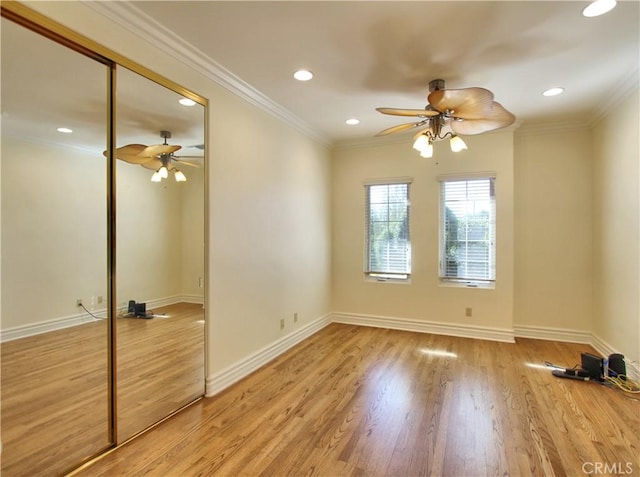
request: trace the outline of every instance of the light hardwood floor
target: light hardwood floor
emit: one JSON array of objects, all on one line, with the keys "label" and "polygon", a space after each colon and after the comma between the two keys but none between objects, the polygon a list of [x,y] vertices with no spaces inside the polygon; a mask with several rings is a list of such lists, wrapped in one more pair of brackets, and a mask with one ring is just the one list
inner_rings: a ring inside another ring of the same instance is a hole
[{"label": "light hardwood floor", "polygon": [[[47,476],[60,475],[84,460],[109,447],[108,360],[107,320],[95,322],[3,343],[1,348],[1,425],[2,453],[0,457],[2,477]],[[204,316],[202,305],[181,303],[154,310],[160,313],[166,313],[168,317],[150,319],[118,318],[117,405],[119,442],[151,425],[204,393]]]},{"label": "light hardwood floor", "polygon": [[637,398],[599,384],[552,377],[550,370],[531,367],[547,361],[570,367],[580,362],[581,351],[595,352],[590,346],[522,339],[513,344],[332,324],[217,396],[204,399],[78,473],[83,476],[403,476],[569,476],[594,475],[596,469],[622,470],[640,474],[640,403]]}]

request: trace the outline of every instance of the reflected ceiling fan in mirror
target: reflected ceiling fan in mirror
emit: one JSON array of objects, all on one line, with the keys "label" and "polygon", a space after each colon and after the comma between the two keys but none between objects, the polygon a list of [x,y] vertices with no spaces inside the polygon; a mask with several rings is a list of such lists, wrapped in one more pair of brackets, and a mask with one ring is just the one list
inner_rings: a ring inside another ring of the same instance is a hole
[{"label": "reflected ceiling fan in mirror", "polygon": [[444,89],[445,80],[437,79],[429,83],[428,105],[423,109],[375,108],[381,113],[390,115],[419,118],[417,122],[407,123],[394,126],[380,132],[375,136],[382,136],[417,128],[421,130],[414,136],[413,147],[420,152],[420,156],[428,158],[433,157],[433,143],[449,137],[452,151],[457,152],[468,148],[459,135],[476,135],[509,126],[515,122],[515,116],[504,108],[501,104],[495,101],[493,93],[487,89],[476,87],[457,89]]},{"label": "reflected ceiling fan in mirror", "polygon": [[[116,149],[115,154],[117,159],[133,164],[138,164],[148,169],[155,171],[151,178],[151,182],[158,182],[168,177],[169,171],[173,171],[176,182],[183,182],[187,180],[186,175],[176,167],[179,165],[184,165],[192,167],[201,167],[196,163],[187,161],[183,159],[199,159],[201,156],[176,156],[174,153],[183,147],[179,145],[171,145],[167,143],[167,139],[172,137],[171,131],[160,131],[160,135],[164,140],[163,144],[154,145],[148,146],[140,144],[130,144]],[[194,147],[200,149],[204,149],[199,145]],[[103,153],[107,156],[107,150]]]}]

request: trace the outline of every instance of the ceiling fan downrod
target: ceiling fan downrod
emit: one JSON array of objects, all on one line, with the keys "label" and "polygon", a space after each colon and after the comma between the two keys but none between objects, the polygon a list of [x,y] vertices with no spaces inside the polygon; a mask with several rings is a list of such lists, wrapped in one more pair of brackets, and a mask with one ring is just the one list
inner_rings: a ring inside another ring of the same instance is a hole
[{"label": "ceiling fan downrod", "polygon": [[170,131],[163,130],[161,131],[160,132],[160,138],[161,136],[164,140],[163,146],[164,145],[168,145],[167,140],[167,139],[172,137],[172,135]]}]

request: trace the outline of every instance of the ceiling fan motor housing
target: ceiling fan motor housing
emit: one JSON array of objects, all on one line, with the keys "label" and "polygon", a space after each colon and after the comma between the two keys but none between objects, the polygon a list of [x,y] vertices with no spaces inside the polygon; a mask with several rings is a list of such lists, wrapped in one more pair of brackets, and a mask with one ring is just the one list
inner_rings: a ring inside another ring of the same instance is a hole
[{"label": "ceiling fan motor housing", "polygon": [[429,91],[432,92],[437,90],[441,90],[445,89],[445,81],[442,79],[436,79],[429,82]]}]

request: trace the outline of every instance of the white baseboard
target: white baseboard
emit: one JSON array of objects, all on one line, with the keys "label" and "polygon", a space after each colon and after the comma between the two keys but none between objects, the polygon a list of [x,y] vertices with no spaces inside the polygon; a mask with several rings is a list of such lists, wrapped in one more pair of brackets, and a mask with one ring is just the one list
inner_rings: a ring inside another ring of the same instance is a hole
[{"label": "white baseboard", "polygon": [[[85,313],[58,318],[37,323],[20,326],[5,330],[0,333],[0,342],[2,343],[26,337],[54,331],[97,321],[96,319],[84,312]],[[97,317],[99,312],[95,312]]]},{"label": "white baseboard", "polygon": [[443,335],[463,337],[513,343],[515,342],[513,330],[508,329],[439,322],[417,320],[404,318],[335,312],[331,314],[331,321],[340,323],[400,330]]},{"label": "white baseboard", "polygon": [[565,342],[585,344],[591,344],[592,340],[592,336],[589,332],[578,330],[536,326],[524,325],[514,325],[514,333],[516,337]]},{"label": "white baseboard", "polygon": [[322,329],[331,323],[330,315],[326,315],[289,334],[224,369],[207,377],[205,385],[205,395],[209,397],[213,396],[240,380],[294,346]]},{"label": "white baseboard", "polygon": [[[56,318],[42,322],[29,324],[0,331],[0,343],[35,335],[63,329],[96,321],[98,320],[84,311],[80,313],[64,317]],[[174,295],[174,296],[157,299],[146,302],[148,310],[183,302],[200,304],[204,304],[204,297],[195,295]],[[91,313],[102,319],[106,319],[106,308],[91,310]],[[127,305],[118,307],[117,313],[127,312]]]},{"label": "white baseboard", "polygon": [[181,300],[181,302],[204,305],[204,296],[202,295],[184,294],[180,296]]}]

